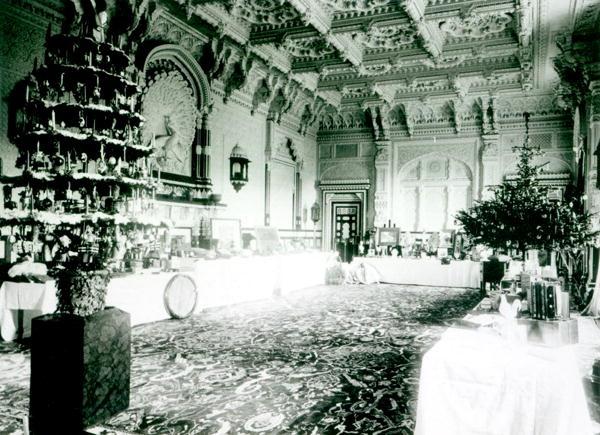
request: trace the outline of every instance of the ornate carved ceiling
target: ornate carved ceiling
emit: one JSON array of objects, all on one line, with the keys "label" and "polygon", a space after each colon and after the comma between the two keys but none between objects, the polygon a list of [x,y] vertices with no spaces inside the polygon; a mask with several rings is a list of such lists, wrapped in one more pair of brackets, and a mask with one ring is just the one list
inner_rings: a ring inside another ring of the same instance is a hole
[{"label": "ornate carved ceiling", "polygon": [[215,52],[213,56],[230,65],[245,59],[243,66],[252,65],[247,56],[257,57],[264,66],[261,73],[257,67],[237,69],[255,76],[239,82],[244,85],[274,82],[271,77],[275,70],[306,91],[312,92],[314,97],[326,95],[330,104],[337,103],[346,107],[358,107],[377,102],[389,103],[443,96],[457,100],[485,95],[548,91],[554,83],[536,67],[536,62],[549,64],[549,25],[543,20],[554,3],[575,3],[580,0],[157,0],[159,5],[192,27],[204,26],[201,32],[210,38],[212,45],[220,44],[221,53]]}]

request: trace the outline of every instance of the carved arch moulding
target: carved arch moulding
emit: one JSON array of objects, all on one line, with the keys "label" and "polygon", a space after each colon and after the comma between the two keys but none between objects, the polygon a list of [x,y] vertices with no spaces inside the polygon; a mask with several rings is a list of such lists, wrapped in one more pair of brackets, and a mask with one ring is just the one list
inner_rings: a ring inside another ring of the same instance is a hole
[{"label": "carved arch moulding", "polygon": [[211,87],[207,77],[205,73],[191,54],[184,48],[178,45],[172,44],[165,44],[156,47],[148,54],[144,62],[144,73],[148,71],[151,64],[163,60],[170,62],[178,68],[192,86],[191,87],[198,102],[197,107],[200,112],[210,110],[213,103]]}]

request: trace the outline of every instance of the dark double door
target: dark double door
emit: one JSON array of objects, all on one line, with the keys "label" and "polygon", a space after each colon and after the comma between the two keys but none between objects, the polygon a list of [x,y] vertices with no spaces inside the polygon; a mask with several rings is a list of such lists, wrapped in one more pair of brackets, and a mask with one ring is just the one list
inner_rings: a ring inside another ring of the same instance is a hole
[{"label": "dark double door", "polygon": [[361,221],[361,203],[349,203],[339,204],[333,203],[333,229],[334,244],[343,262],[348,262],[352,261],[353,256],[357,255],[358,251],[358,245],[360,241]]}]

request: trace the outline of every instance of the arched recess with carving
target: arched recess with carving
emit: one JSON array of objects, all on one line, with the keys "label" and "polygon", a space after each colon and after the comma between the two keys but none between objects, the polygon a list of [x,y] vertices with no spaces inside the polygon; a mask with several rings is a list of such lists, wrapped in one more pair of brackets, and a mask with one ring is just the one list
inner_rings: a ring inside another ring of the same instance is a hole
[{"label": "arched recess with carving", "polygon": [[145,84],[142,95],[141,112],[146,120],[142,132],[142,139],[146,145],[152,143],[155,148],[156,163],[161,169],[164,180],[170,182],[162,193],[176,196],[183,195],[181,183],[191,186],[200,178],[200,150],[195,146],[200,140],[206,125],[206,117],[212,105],[212,98],[209,82],[204,72],[192,56],[183,47],[172,44],[164,44],[156,47],[149,52],[144,61]]},{"label": "arched recess with carving", "polygon": [[399,223],[402,230],[411,231],[435,231],[446,230],[455,228],[454,219],[456,212],[471,205],[473,188],[473,175],[472,170],[468,164],[460,160],[442,153],[430,153],[412,160],[404,164],[398,171],[394,188],[393,211],[395,221]]}]

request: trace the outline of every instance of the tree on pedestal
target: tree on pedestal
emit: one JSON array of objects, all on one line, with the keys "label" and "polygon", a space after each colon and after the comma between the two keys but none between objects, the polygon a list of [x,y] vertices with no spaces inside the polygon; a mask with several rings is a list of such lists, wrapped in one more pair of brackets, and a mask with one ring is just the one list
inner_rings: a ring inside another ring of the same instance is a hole
[{"label": "tree on pedestal", "polygon": [[[23,254],[50,265],[49,274],[56,279],[58,305],[56,314],[34,319],[32,329],[31,429],[35,433],[80,433],[83,428],[127,407],[129,402],[130,326],[129,315],[117,309],[103,310],[111,269],[123,269],[124,255],[141,256],[142,246],[157,243],[157,227],[167,223],[151,216],[154,193],[158,180],[152,179],[152,147],[140,143],[140,128],[144,120],[138,112],[138,73],[125,51],[106,41],[123,39],[123,17],[110,21],[105,10],[100,10],[94,2],[90,2],[79,17],[77,34],[63,33],[52,36],[49,28],[44,62],[33,70],[26,81],[20,108],[16,114],[15,135],[11,138],[20,151],[17,164],[22,170],[20,177],[3,177],[5,209],[0,212],[0,227],[5,227]],[[16,191],[21,201],[12,200]]]}]

